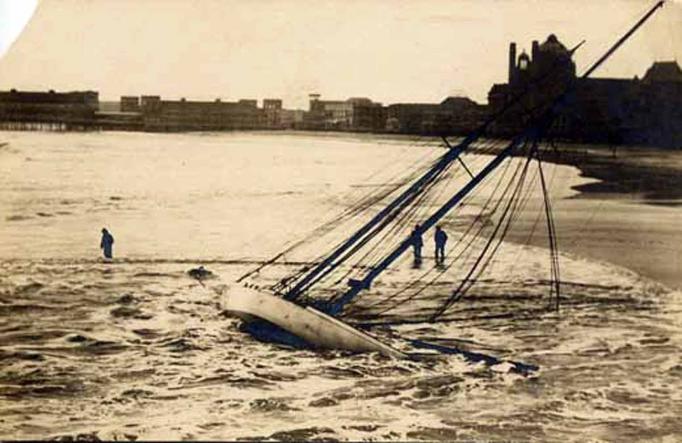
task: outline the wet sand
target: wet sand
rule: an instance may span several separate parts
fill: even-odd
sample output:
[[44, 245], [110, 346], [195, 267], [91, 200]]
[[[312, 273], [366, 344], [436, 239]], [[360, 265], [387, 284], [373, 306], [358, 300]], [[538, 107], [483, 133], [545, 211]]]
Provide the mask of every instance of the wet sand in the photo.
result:
[[[572, 187], [577, 194], [568, 198], [552, 199], [559, 249], [564, 252], [621, 266], [672, 288], [682, 288], [682, 202], [682, 151], [641, 147], [613, 147], [598, 145], [558, 144], [555, 149], [547, 148], [542, 155], [543, 161], [577, 168], [581, 177], [589, 181]], [[535, 214], [524, 214], [507, 239], [517, 243], [527, 243], [537, 246], [547, 246], [543, 218], [538, 229]], [[534, 229], [540, 231], [532, 235]]]
[[675, 150], [654, 148], [624, 147], [612, 148], [605, 146], [588, 146], [560, 145], [556, 153], [550, 153], [548, 159], [556, 163], [571, 165], [580, 169], [583, 176], [601, 181], [579, 186], [575, 189], [588, 194], [596, 195], [627, 196], [643, 199], [646, 203], [662, 205], [678, 206], [682, 205], [682, 152]]
[[569, 203], [558, 203], [557, 223], [559, 234], [559, 245], [562, 250], [611, 263], [631, 269], [645, 276], [675, 288], [682, 288], [682, 228], [682, 152], [650, 148], [636, 148], [620, 147], [615, 151], [605, 146], [560, 146], [558, 155], [550, 155], [547, 160], [578, 167], [582, 176], [596, 181], [574, 187], [580, 194], [575, 199], [588, 200], [596, 206], [587, 211]]

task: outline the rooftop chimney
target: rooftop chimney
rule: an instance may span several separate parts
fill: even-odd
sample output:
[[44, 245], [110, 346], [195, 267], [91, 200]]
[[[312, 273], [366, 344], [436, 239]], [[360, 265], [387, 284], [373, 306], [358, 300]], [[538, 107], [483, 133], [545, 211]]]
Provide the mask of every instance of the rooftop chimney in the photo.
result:
[[532, 50], [531, 54], [532, 58], [532, 62], [534, 62], [536, 61], [536, 57], [539, 51], [539, 44], [537, 40], [533, 40], [532, 43]]
[[515, 77], [516, 63], [516, 43], [511, 41], [509, 48], [509, 55], [508, 78], [508, 82], [509, 84], [513, 83]]

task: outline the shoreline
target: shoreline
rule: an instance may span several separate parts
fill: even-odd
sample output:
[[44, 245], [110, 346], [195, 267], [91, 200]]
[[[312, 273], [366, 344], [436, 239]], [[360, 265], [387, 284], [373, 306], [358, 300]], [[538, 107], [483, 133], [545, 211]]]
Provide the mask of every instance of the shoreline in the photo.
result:
[[[678, 227], [682, 226], [682, 151], [674, 151], [651, 148], [631, 148], [619, 147], [615, 152], [607, 146], [590, 146], [560, 145], [557, 154], [551, 153], [543, 159], [554, 164], [576, 167], [581, 177], [597, 180], [592, 182], [572, 187], [578, 194], [573, 197], [554, 202], [559, 249], [575, 255], [606, 262], [631, 270], [642, 276], [663, 284], [672, 289], [682, 289], [682, 230]], [[530, 243], [535, 246], [548, 246], [545, 238], [534, 238]], [[521, 235], [514, 236], [509, 240], [519, 242], [529, 231], [522, 228]]]
[[[580, 177], [595, 181], [571, 187], [579, 194], [554, 203], [559, 250], [577, 256], [613, 264], [630, 270], [673, 289], [682, 289], [682, 230], [677, 227], [682, 225], [682, 151], [652, 147], [589, 145], [562, 143], [557, 145], [557, 150], [544, 153], [543, 161], [559, 165], [574, 167], [580, 171]], [[339, 132], [288, 131], [284, 134], [318, 137], [334, 137], [361, 140], [412, 142], [430, 140], [440, 143], [440, 138], [431, 136], [413, 136], [402, 134], [383, 134]], [[520, 221], [516, 234], [510, 234], [508, 240], [517, 243], [525, 243], [534, 220]], [[547, 239], [534, 234], [529, 244], [547, 249]]]
[[[542, 157], [546, 162], [578, 168], [581, 177], [596, 180], [571, 188], [579, 193], [574, 196], [553, 201], [560, 251], [615, 264], [673, 288], [682, 289], [682, 231], [682, 152], [657, 148], [619, 147], [615, 151], [607, 146], [560, 144], [556, 152], [549, 151]], [[443, 143], [436, 137], [417, 137], [398, 134], [383, 134], [340, 132], [286, 131], [274, 133], [270, 131], [234, 131], [230, 135], [247, 134], [277, 136], [282, 135], [324, 139], [332, 138], [375, 143], [392, 142], [413, 144], [417, 147], [425, 142]], [[525, 244], [532, 225], [531, 220], [520, 220], [516, 233], [510, 233], [508, 240]], [[529, 244], [547, 248], [547, 239], [536, 234]], [[11, 147], [12, 139], [20, 133], [13, 130], [11, 137], [0, 141]], [[198, 136], [229, 134], [229, 133], [191, 133]]]
[[560, 145], [556, 154], [550, 152], [544, 160], [557, 164], [576, 167], [580, 170], [582, 177], [595, 179], [600, 181], [577, 186], [574, 189], [586, 195], [607, 195], [636, 197], [650, 204], [669, 204], [675, 206], [682, 205], [682, 201], [675, 203], [674, 200], [682, 200], [682, 151], [656, 148], [626, 147], [613, 148], [603, 145]]

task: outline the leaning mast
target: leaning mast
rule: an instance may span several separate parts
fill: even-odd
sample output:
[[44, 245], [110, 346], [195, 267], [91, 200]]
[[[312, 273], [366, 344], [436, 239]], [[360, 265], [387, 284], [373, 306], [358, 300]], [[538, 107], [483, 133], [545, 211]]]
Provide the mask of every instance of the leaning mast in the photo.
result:
[[[575, 84], [571, 84], [554, 100], [545, 113], [531, 126], [509, 143], [506, 148], [492, 160], [458, 192], [425, 221], [421, 223], [417, 234], [421, 235], [440, 220], [464, 198], [486, 177], [515, 152], [518, 147], [528, 140], [536, 141], [542, 138], [546, 130], [550, 127], [569, 93], [573, 91]], [[336, 301], [329, 308], [329, 314], [338, 315], [343, 309], [359, 292], [370, 287], [373, 280], [404, 253], [411, 245], [410, 236], [401, 243], [375, 267], [370, 270], [363, 278], [353, 285]], [[660, 8], [664, 5], [665, 0], [660, 0], [653, 7], [597, 60], [581, 77], [583, 79], [587, 78], [596, 70], [617, 50]], [[457, 153], [448, 160], [452, 161], [456, 160], [463, 149], [453, 150]], [[456, 148], [466, 147], [463, 142]], [[479, 137], [481, 132], [476, 131]]]

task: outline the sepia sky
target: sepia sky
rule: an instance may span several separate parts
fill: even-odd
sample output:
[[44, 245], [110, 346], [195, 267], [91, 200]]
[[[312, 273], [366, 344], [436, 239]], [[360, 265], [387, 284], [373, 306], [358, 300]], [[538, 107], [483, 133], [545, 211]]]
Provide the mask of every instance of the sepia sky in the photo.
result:
[[37, 5], [37, 0], [25, 0], [21, 2], [9, 0], [0, 0], [0, 56], [2, 56], [22, 30], [26, 23], [32, 15]]
[[[314, 91], [331, 100], [363, 95], [384, 103], [441, 101], [447, 95], [464, 94], [485, 103], [491, 83], [506, 81], [508, 42], [515, 41], [529, 52], [533, 38], [543, 41], [552, 31], [568, 46], [588, 40], [576, 55], [579, 71], [597, 58], [655, 2], [646, 0], [322, 0], [42, 0], [22, 34], [0, 60], [0, 89], [58, 90], [97, 89], [102, 100], [117, 100], [120, 95], [158, 94], [170, 98], [187, 97], [193, 99], [284, 98], [285, 106], [307, 108], [307, 94]], [[682, 60], [682, 1], [668, 2], [595, 76], [622, 77], [642, 76], [653, 60]], [[6, 9], [25, 0], [0, 0], [3, 21], [7, 23]]]

